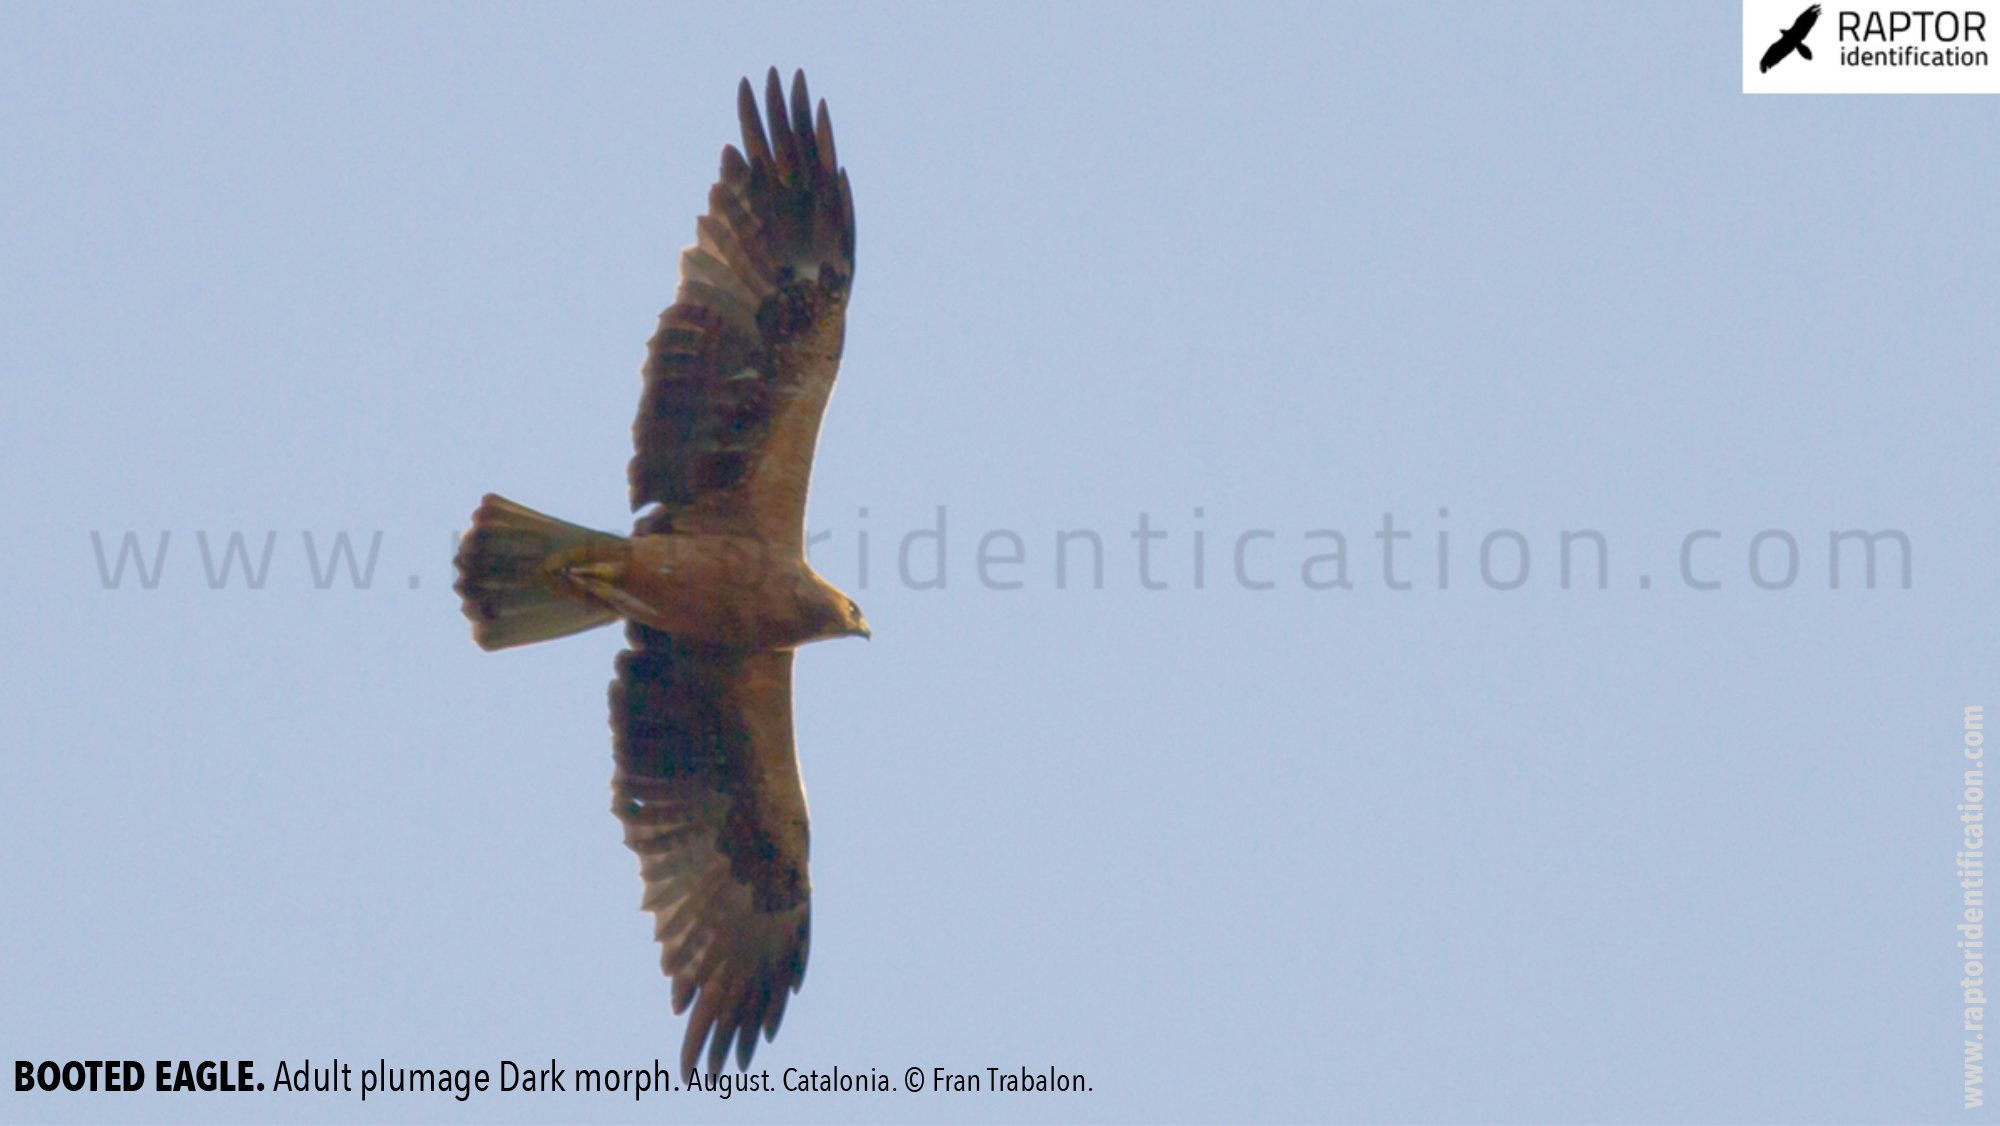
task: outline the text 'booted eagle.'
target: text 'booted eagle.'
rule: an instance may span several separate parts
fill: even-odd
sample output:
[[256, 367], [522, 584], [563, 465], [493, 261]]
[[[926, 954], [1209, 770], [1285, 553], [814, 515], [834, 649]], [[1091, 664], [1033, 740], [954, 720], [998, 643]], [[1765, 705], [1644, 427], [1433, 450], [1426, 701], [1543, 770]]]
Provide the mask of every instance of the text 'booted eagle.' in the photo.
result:
[[789, 109], [775, 68], [767, 77], [768, 136], [747, 79], [737, 92], [744, 151], [726, 145], [696, 243], [681, 255], [679, 288], [649, 345], [629, 471], [631, 507], [651, 505], [627, 538], [567, 524], [488, 494], [457, 554], [457, 589], [479, 645], [494, 650], [550, 639], [625, 619], [628, 640], [610, 689], [614, 808], [640, 866], [676, 1014], [693, 1005], [679, 1062], [690, 1072], [708, 1039], [707, 1071], [718, 1071], [735, 1039], [738, 1067], [748, 1067], [759, 1031], [771, 1039], [805, 971], [809, 940], [808, 817], [792, 735], [792, 650], [809, 641], [870, 633], [856, 603], [812, 571], [804, 556], [804, 510], [816, 438], [840, 360], [854, 261], [854, 220], [848, 179], [838, 166], [826, 105], [813, 116], [802, 72], [794, 76]]

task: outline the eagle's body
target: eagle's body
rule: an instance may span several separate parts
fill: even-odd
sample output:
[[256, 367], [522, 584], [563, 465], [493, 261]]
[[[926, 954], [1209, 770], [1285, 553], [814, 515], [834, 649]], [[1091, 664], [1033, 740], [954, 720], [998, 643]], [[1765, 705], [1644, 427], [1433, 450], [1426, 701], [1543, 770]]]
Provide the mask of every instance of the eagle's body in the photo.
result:
[[667, 533], [642, 535], [580, 545], [551, 560], [553, 585], [564, 597], [665, 633], [680, 641], [739, 650], [779, 649], [850, 633], [842, 610], [845, 598], [799, 559], [780, 556], [766, 540], [744, 535]]
[[498, 649], [545, 640], [623, 619], [629, 636], [610, 694], [614, 750], [613, 806], [637, 855], [677, 1013], [694, 1004], [680, 1055], [683, 1071], [695, 1067], [706, 1040], [709, 1071], [719, 1068], [734, 1041], [739, 1066], [747, 1066], [759, 1030], [769, 1039], [804, 975], [809, 937], [808, 823], [793, 738], [790, 695], [793, 649], [810, 641], [869, 633], [857, 605], [813, 572], [804, 557], [804, 512], [814, 446], [840, 360], [854, 256], [853, 203], [823, 102], [814, 120], [802, 74], [795, 76], [789, 108], [774, 69], [767, 81], [768, 136], [747, 80], [738, 89], [744, 151], [728, 146], [694, 245], [682, 253], [679, 290], [649, 346], [629, 472], [632, 508], [645, 508], [629, 538], [567, 524], [498, 497], [486, 496], [458, 553], [458, 589], [481, 647]]

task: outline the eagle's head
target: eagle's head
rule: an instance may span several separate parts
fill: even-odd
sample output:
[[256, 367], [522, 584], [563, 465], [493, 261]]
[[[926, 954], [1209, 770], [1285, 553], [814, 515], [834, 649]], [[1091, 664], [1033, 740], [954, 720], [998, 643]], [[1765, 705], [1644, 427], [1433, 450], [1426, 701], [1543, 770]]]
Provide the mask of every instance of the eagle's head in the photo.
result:
[[806, 616], [813, 630], [807, 642], [853, 636], [872, 637], [870, 628], [857, 603], [850, 597], [816, 574], [808, 572], [810, 585], [805, 594], [805, 600], [810, 609]]
[[841, 617], [842, 636], [860, 636], [866, 639], [872, 638], [872, 633], [857, 603], [852, 599], [842, 595], [843, 606]]

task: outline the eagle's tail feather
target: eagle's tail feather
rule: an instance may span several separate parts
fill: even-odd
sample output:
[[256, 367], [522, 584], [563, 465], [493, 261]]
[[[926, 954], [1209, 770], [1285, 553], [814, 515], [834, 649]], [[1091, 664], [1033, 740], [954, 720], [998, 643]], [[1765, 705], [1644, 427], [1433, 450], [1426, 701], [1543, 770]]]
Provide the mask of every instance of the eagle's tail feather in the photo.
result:
[[575, 549], [601, 543], [617, 543], [619, 537], [557, 520], [489, 493], [473, 516], [473, 527], [463, 536], [455, 562], [459, 576], [453, 587], [463, 600], [463, 611], [473, 623], [473, 637], [483, 649], [494, 650], [557, 638], [618, 620], [618, 614], [562, 595], [557, 589], [557, 558]]
[[1812, 61], [1813, 57], [1811, 49], [1801, 42], [1795, 48], [1802, 58], [1808, 61]]

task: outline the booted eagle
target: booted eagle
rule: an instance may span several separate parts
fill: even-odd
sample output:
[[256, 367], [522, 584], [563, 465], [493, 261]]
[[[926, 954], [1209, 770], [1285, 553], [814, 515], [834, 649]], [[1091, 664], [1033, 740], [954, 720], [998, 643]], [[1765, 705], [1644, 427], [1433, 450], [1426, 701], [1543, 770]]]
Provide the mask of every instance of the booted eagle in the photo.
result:
[[682, 1047], [681, 1070], [691, 1073], [708, 1042], [706, 1069], [716, 1073], [735, 1041], [738, 1068], [748, 1068], [759, 1031], [770, 1040], [805, 972], [809, 941], [808, 816], [792, 734], [792, 651], [809, 641], [870, 634], [856, 603], [812, 571], [804, 555], [804, 511], [816, 439], [840, 360], [854, 261], [854, 211], [823, 100], [814, 116], [802, 72], [794, 75], [789, 106], [775, 68], [767, 78], [768, 134], [747, 79], [737, 93], [744, 150], [727, 145], [694, 244], [681, 254], [679, 288], [648, 347], [629, 474], [631, 508], [643, 509], [629, 538], [577, 527], [488, 494], [457, 554], [458, 591], [478, 644], [489, 650], [534, 643], [624, 619], [628, 638], [610, 688], [613, 809], [638, 860], [677, 1014], [693, 1006]]

